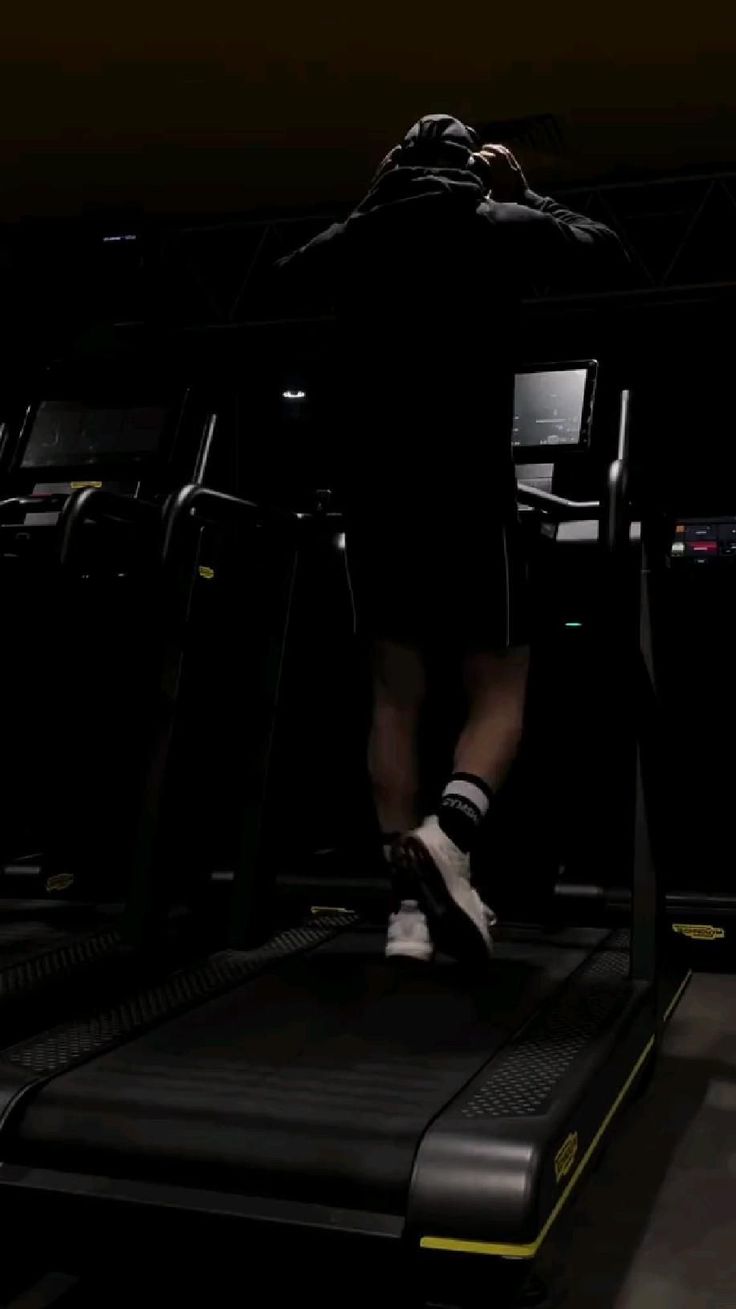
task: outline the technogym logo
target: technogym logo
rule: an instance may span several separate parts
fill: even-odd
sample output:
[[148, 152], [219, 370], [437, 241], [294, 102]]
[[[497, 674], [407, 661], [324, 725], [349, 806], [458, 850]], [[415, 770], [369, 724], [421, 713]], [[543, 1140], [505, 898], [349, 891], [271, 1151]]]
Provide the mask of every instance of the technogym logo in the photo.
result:
[[710, 942], [724, 940], [726, 935], [724, 928], [706, 924], [686, 924], [674, 923], [671, 930], [676, 934], [684, 936], [692, 940]]
[[56, 874], [48, 878], [45, 885], [48, 893], [65, 891], [74, 884], [75, 879], [73, 874]]
[[570, 1173], [577, 1157], [579, 1148], [579, 1134], [575, 1132], [569, 1135], [555, 1156], [555, 1176], [558, 1184]]
[[470, 801], [458, 795], [446, 793], [443, 797], [442, 802], [442, 806], [451, 808], [462, 813], [475, 822], [477, 822], [480, 816], [478, 808]]

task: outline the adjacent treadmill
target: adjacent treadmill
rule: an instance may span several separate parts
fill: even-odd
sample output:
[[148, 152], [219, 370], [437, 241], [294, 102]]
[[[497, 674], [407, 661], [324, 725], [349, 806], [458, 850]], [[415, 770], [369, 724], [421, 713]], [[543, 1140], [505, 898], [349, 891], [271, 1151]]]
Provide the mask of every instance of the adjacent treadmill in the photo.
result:
[[[652, 569], [655, 597], [654, 652], [666, 728], [659, 805], [667, 817], [667, 859], [670, 872], [666, 898], [669, 945], [696, 970], [730, 971], [736, 967], [736, 892], [729, 860], [724, 855], [730, 841], [732, 792], [732, 740], [736, 706], [731, 651], [736, 630], [732, 600], [736, 563], [736, 516], [723, 511], [732, 507], [728, 481], [721, 490], [713, 486], [709, 492], [710, 512], [696, 514], [697, 491], [681, 490], [676, 500], [690, 503], [690, 514], [679, 513], [673, 501], [662, 506]], [[671, 812], [672, 777], [684, 784], [688, 802]]]
[[[663, 892], [665, 954], [697, 971], [729, 971], [736, 967], [736, 897], [729, 862], [723, 855], [730, 839], [731, 729], [734, 719], [733, 675], [730, 654], [734, 636], [732, 593], [736, 560], [736, 517], [727, 513], [682, 514], [669, 503], [660, 503], [650, 523], [646, 548], [651, 604], [648, 618], [653, 680], [657, 689], [659, 728], [658, 764], [652, 795], [653, 827], [667, 877]], [[626, 921], [630, 913], [631, 891], [629, 886], [587, 881], [588, 872], [579, 866], [565, 869], [555, 889], [568, 914], [580, 921]], [[672, 783], [682, 786], [687, 802], [672, 809]], [[632, 536], [638, 544], [640, 524], [632, 524]], [[710, 491], [711, 504], [717, 503], [718, 492]], [[586, 525], [589, 538], [594, 525]]]
[[[599, 512], [609, 613], [605, 633], [617, 671], [605, 688], [628, 746], [626, 784], [611, 804], [610, 829], [628, 828], [633, 884], [631, 932], [529, 925], [505, 929], [487, 976], [470, 978], [450, 959], [422, 970], [400, 970], [383, 956], [385, 925], [331, 907], [250, 946], [245, 928], [257, 934], [263, 828], [250, 812], [233, 902], [237, 944], [114, 1005], [9, 1049], [0, 1058], [0, 1204], [5, 1225], [40, 1223], [62, 1262], [109, 1261], [123, 1244], [129, 1259], [186, 1269], [227, 1259], [237, 1273], [263, 1271], [275, 1278], [292, 1250], [297, 1261], [318, 1250], [318, 1267], [335, 1277], [340, 1250], [351, 1255], [350, 1277], [367, 1278], [375, 1260], [394, 1257], [405, 1270], [448, 1268], [454, 1288], [480, 1267], [484, 1276], [529, 1263], [579, 1185], [622, 1105], [649, 1074], [663, 1024], [688, 980], [682, 975], [663, 992], [656, 962], [660, 918], [647, 819], [648, 674], [618, 561], [628, 550], [629, 522], [624, 490], [629, 418], [628, 393], [623, 393], [619, 450]], [[166, 538], [202, 513], [259, 517], [255, 507], [192, 486], [170, 508]], [[580, 506], [528, 485], [521, 495], [550, 522], [580, 514]]]
[[[168, 640], [157, 568], [163, 504], [184, 467], [191, 479], [211, 440], [212, 418], [197, 411], [181, 378], [166, 379], [135, 369], [127, 358], [122, 367], [83, 366], [47, 371], [17, 425], [6, 432], [0, 470], [0, 593], [3, 634], [0, 674], [4, 729], [0, 824], [0, 1041], [6, 1042], [69, 1011], [70, 1005], [112, 992], [142, 961], [128, 930], [132, 862], [142, 854], [133, 846], [150, 729], [147, 711], [156, 693], [158, 668]], [[180, 940], [181, 916], [173, 933], [168, 924], [149, 963], [160, 973], [168, 950]], [[97, 498], [78, 504], [85, 488]]]

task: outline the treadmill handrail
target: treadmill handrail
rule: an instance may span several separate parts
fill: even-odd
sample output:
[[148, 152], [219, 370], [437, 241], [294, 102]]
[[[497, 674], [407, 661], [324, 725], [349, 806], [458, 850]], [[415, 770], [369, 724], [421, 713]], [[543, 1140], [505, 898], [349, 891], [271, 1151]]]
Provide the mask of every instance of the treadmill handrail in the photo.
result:
[[629, 504], [629, 462], [631, 395], [629, 389], [621, 392], [621, 403], [617, 452], [615, 460], [610, 464], [607, 475], [605, 513], [602, 517], [603, 544], [607, 553], [612, 557], [618, 557], [628, 544], [628, 532], [630, 519]]
[[69, 498], [68, 494], [59, 493], [46, 495], [22, 495], [6, 498], [0, 501], [0, 522], [11, 516], [13, 511], [37, 512], [55, 512], [62, 509]]
[[184, 486], [171, 497], [164, 511], [162, 545], [162, 559], [165, 563], [169, 558], [176, 533], [182, 523], [195, 517], [214, 523], [236, 523], [249, 518], [259, 523], [267, 521], [293, 526], [299, 522], [299, 515], [287, 510], [263, 506], [251, 501], [193, 483]]
[[560, 522], [594, 516], [599, 518], [601, 510], [601, 500], [575, 501], [538, 488], [524, 482], [517, 482], [517, 498], [523, 504], [542, 509], [552, 518]]
[[[264, 508], [249, 501], [191, 483], [170, 496], [162, 514], [159, 563], [161, 650], [158, 703], [154, 716], [154, 739], [143, 784], [145, 796], [137, 835], [125, 926], [126, 936], [138, 946], [150, 939], [158, 921], [161, 888], [156, 876], [164, 793], [178, 718], [179, 702], [178, 694], [185, 657], [185, 631], [190, 618], [197, 571], [188, 557], [182, 569], [180, 549], [186, 528], [195, 520], [216, 525], [282, 523], [297, 527], [297, 514]], [[253, 769], [258, 782], [250, 786], [248, 802], [243, 805], [244, 846], [249, 842], [257, 849], [272, 742], [274, 713], [264, 712], [264, 728], [251, 750], [259, 750], [259, 766]], [[286, 536], [290, 558], [286, 576], [283, 621], [276, 638], [277, 650], [269, 665], [266, 688], [261, 687], [261, 705], [276, 704], [279, 692], [284, 650], [290, 612], [298, 540], [296, 532]], [[252, 903], [261, 892], [256, 882], [257, 858], [241, 858], [237, 864], [245, 872], [234, 880], [231, 921], [239, 935], [238, 949], [252, 928]], [[197, 538], [183, 549], [193, 546], [196, 559]]]
[[141, 524], [153, 523], [159, 518], [160, 510], [156, 505], [133, 497], [95, 488], [84, 488], [68, 497], [61, 511], [59, 522], [59, 544], [58, 557], [62, 566], [68, 563], [75, 539], [82, 524], [91, 521], [105, 521]]

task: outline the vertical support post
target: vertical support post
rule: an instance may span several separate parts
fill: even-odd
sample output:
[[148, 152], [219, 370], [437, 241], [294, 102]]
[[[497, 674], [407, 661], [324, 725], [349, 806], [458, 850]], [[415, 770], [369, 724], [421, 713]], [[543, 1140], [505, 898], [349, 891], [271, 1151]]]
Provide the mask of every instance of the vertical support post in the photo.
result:
[[642, 764], [641, 748], [637, 745], [632, 917], [631, 956], [630, 977], [634, 980], [652, 982], [657, 973], [659, 906], [658, 901], [656, 872], [652, 848]]
[[166, 911], [170, 888], [166, 883], [167, 870], [163, 866], [163, 852], [161, 848], [163, 812], [179, 706], [179, 698], [184, 665], [186, 636], [192, 608], [200, 543], [199, 536], [194, 544], [194, 556], [188, 567], [182, 566], [181, 558], [163, 551], [156, 580], [160, 628], [158, 635], [159, 647], [158, 686], [154, 693], [151, 739], [142, 785], [139, 811], [123, 925], [124, 939], [140, 950], [156, 940], [162, 913]]
[[634, 714], [633, 724], [636, 735], [636, 777], [633, 847], [631, 951], [630, 975], [632, 979], [650, 982], [657, 977], [662, 899], [661, 888], [651, 836], [647, 781], [647, 744], [656, 725], [656, 708], [654, 688], [650, 602], [650, 524], [645, 506], [642, 512], [639, 600], [638, 647], [633, 653], [636, 660], [633, 672]]
[[602, 524], [610, 571], [611, 625], [608, 632], [610, 684], [619, 689], [615, 707], [623, 729], [621, 766], [626, 774], [621, 809], [627, 836], [623, 851], [631, 865], [632, 891], [630, 975], [635, 980], [652, 981], [656, 978], [660, 907], [657, 874], [651, 837], [646, 772], [647, 768], [646, 749], [654, 723], [654, 706], [649, 599], [649, 520], [647, 506], [643, 506], [637, 606], [632, 603], [629, 574], [631, 557], [629, 501], [628, 497], [631, 407], [630, 391], [622, 391], [616, 458], [608, 473], [606, 513]]
[[280, 723], [279, 707], [299, 556], [297, 534], [292, 527], [284, 553], [275, 609], [267, 632], [258, 631], [253, 639], [263, 643], [257, 676], [258, 687], [257, 724], [251, 741], [243, 777], [243, 813], [230, 907], [228, 942], [232, 949], [244, 949], [261, 942], [270, 928], [269, 916], [274, 888], [275, 869], [268, 859], [264, 841], [274, 819], [276, 784], [274, 757]]

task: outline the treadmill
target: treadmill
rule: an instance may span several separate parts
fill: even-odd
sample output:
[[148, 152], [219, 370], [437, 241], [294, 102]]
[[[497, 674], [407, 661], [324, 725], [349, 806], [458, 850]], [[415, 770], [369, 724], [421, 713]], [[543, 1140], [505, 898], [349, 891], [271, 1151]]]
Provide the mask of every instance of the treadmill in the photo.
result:
[[[663, 890], [665, 956], [696, 971], [731, 972], [736, 966], [736, 897], [729, 865], [722, 853], [729, 841], [731, 762], [729, 727], [734, 718], [733, 680], [730, 656], [735, 630], [731, 597], [736, 566], [736, 516], [722, 512], [696, 513], [681, 513], [671, 504], [660, 503], [650, 522], [645, 548], [651, 593], [650, 643], [653, 681], [656, 685], [660, 726], [659, 761], [652, 798], [653, 824], [667, 878]], [[631, 888], [620, 884], [587, 881], [588, 872], [578, 867], [564, 868], [554, 890], [567, 914], [585, 922], [626, 921], [631, 912]], [[687, 781], [688, 803], [673, 813], [671, 802], [672, 768]], [[575, 529], [577, 542], [594, 541], [598, 524], [580, 522]], [[632, 549], [639, 546], [642, 525], [636, 521], [631, 526]], [[717, 505], [718, 494], [710, 488], [709, 503]], [[720, 508], [728, 507], [728, 491]]]
[[[47, 370], [17, 425], [6, 430], [0, 470], [0, 563], [5, 637], [1, 662], [5, 726], [0, 825], [0, 1038], [4, 1043], [59, 1016], [91, 993], [110, 994], [144, 962], [129, 932], [130, 861], [141, 856], [131, 843], [146, 751], [145, 698], [155, 693], [156, 662], [167, 642], [156, 568], [163, 505], [185, 468], [190, 479], [211, 436], [211, 419], [193, 406], [183, 379], [137, 371], [126, 356], [122, 367], [82, 364]], [[181, 916], [175, 932], [170, 922], [148, 964], [158, 972], [184, 942]], [[93, 657], [103, 631], [117, 671]], [[130, 684], [127, 701], [115, 688], [115, 675]], [[88, 778], [83, 796], [73, 792], [77, 775]], [[104, 711], [106, 697], [116, 707], [114, 727]]]
[[[450, 959], [421, 970], [396, 968], [383, 954], [385, 926], [332, 907], [264, 938], [259, 929], [259, 821], [250, 813], [233, 903], [235, 947], [183, 968], [160, 984], [5, 1051], [0, 1058], [0, 1203], [6, 1224], [40, 1223], [62, 1265], [114, 1259], [122, 1238], [138, 1271], [146, 1260], [182, 1274], [227, 1257], [231, 1269], [274, 1273], [274, 1253], [293, 1252], [299, 1272], [316, 1252], [317, 1268], [333, 1270], [342, 1252], [352, 1256], [351, 1275], [363, 1279], [382, 1260], [427, 1275], [435, 1289], [445, 1274], [457, 1293], [465, 1278], [508, 1278], [528, 1266], [577, 1189], [625, 1102], [647, 1080], [664, 1022], [687, 985], [685, 975], [663, 996], [658, 969], [659, 903], [648, 829], [646, 780], [646, 667], [618, 563], [628, 553], [629, 519], [625, 493], [630, 397], [621, 395], [619, 448], [598, 513], [605, 548], [608, 637], [615, 642], [617, 672], [606, 692], [616, 699], [616, 720], [629, 739], [627, 799], [612, 806], [610, 827], [629, 824], [633, 890], [631, 931], [511, 924], [502, 934], [487, 976], [471, 979]], [[198, 513], [259, 514], [253, 506], [192, 486], [170, 506], [166, 539]], [[526, 483], [519, 493], [549, 524], [581, 515], [581, 506]]]
[[[711, 512], [693, 513], [698, 501], [698, 482], [676, 498], [690, 501], [690, 513], [680, 513], [672, 503], [661, 507], [650, 565], [655, 594], [653, 636], [655, 663], [666, 728], [663, 750], [665, 766], [656, 802], [667, 815], [667, 864], [670, 871], [666, 897], [668, 949], [697, 971], [732, 971], [736, 966], [736, 896], [729, 861], [722, 856], [730, 839], [732, 759], [730, 745], [734, 720], [733, 672], [730, 656], [735, 632], [732, 599], [736, 560], [736, 516], [712, 510], [730, 508], [728, 480], [720, 499], [712, 484], [706, 498]], [[688, 804], [671, 813], [671, 768], [682, 769], [687, 782]]]

